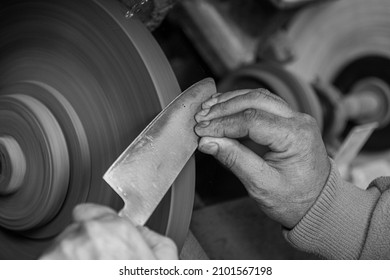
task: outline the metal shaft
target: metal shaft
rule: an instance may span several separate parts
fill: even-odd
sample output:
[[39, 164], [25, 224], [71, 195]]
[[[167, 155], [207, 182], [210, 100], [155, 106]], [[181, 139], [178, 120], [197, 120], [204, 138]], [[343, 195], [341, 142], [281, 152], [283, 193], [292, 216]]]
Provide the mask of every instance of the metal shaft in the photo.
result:
[[344, 98], [341, 103], [342, 108], [347, 119], [353, 120], [359, 123], [377, 122], [382, 126], [388, 124], [390, 121], [389, 107], [390, 109], [390, 87], [384, 82], [375, 78], [369, 78], [361, 81], [353, 88], [351, 93]]
[[355, 92], [350, 95], [344, 99], [343, 99], [342, 103], [347, 115], [350, 119], [357, 120], [363, 120], [369, 118], [374, 118], [378, 111], [380, 107], [381, 100], [380, 100], [379, 96], [372, 92], [368, 91], [362, 91], [360, 92]]
[[13, 138], [8, 136], [2, 136], [0, 139], [0, 195], [8, 195], [15, 192], [19, 189], [23, 182], [26, 171], [26, 160], [23, 152], [17, 141]]

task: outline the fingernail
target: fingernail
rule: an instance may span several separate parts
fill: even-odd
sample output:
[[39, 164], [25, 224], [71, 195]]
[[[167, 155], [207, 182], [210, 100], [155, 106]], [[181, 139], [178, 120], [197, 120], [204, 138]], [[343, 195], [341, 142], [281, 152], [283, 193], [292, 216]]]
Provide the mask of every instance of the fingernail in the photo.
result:
[[202, 111], [198, 112], [197, 116], [198, 115], [201, 116], [205, 116], [209, 113], [210, 109], [211, 108], [206, 108], [208, 109], [203, 109]]
[[210, 121], [202, 121], [204, 122], [200, 122], [197, 126], [203, 128], [207, 127], [208, 125], [209, 127]]
[[218, 144], [217, 144], [213, 142], [209, 142], [209, 143], [203, 145], [198, 148], [202, 149], [200, 150], [206, 153], [215, 154], [217, 153], [219, 148]]
[[221, 95], [223, 93], [217, 93], [213, 95], [212, 94], [212, 98], [215, 98]]
[[202, 109], [206, 109], [209, 108], [217, 103], [218, 99], [216, 98], [212, 98], [202, 104]]

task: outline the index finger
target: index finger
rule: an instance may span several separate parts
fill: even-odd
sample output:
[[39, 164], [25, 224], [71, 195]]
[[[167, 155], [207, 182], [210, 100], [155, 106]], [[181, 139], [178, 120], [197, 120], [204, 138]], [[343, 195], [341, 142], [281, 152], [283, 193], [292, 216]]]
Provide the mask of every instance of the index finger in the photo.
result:
[[229, 98], [227, 99], [221, 96], [217, 97], [217, 102], [209, 108], [204, 109], [197, 114], [195, 118], [198, 122], [210, 120], [231, 115], [250, 109], [260, 110], [278, 116], [286, 118], [290, 118], [294, 116], [294, 112], [285, 101], [275, 95], [264, 89], [256, 89], [244, 93], [240, 91], [235, 95], [229, 93]]
[[264, 111], [252, 109], [248, 109], [239, 113], [220, 118], [213, 119], [210, 121], [204, 121], [195, 126], [195, 133], [200, 137], [229, 138], [234, 139], [239, 139], [244, 137], [248, 137], [255, 142], [268, 147], [275, 152], [281, 152], [286, 151], [286, 144], [290, 143], [291, 136], [295, 135], [290, 119], [284, 118]]

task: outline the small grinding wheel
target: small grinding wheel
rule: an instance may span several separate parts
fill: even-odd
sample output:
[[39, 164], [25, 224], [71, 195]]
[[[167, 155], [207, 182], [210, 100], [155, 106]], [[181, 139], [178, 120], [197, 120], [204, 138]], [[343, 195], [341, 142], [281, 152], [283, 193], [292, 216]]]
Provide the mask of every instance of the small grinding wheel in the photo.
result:
[[[151, 35], [139, 21], [125, 18], [126, 11], [119, 1], [103, 0], [8, 0], [2, 2], [0, 8], [0, 242], [0, 259], [24, 259], [37, 258], [50, 243], [52, 239], [70, 223], [72, 209], [77, 203], [90, 202], [108, 205], [116, 209], [122, 207], [122, 202], [103, 180], [102, 176], [109, 166], [158, 112], [181, 91], [164, 55]], [[194, 161], [190, 160], [149, 221], [148, 226], [174, 239], [179, 247], [184, 243], [191, 215], [194, 191]]]
[[[385, 92], [379, 98], [384, 107], [389, 108], [390, 95], [388, 90], [390, 83], [390, 0], [339, 0], [337, 1], [326, 1], [321, 4], [305, 9], [293, 19], [288, 28], [288, 33], [292, 50], [295, 54], [295, 61], [288, 65], [288, 70], [309, 82], [314, 82], [318, 77], [322, 82], [336, 86], [343, 94], [347, 95], [361, 87], [362, 83], [367, 84], [367, 81], [377, 80], [381, 87], [366, 86], [376, 92]], [[390, 125], [384, 125], [380, 129], [376, 130], [366, 145], [365, 149], [382, 151], [390, 148], [388, 137], [390, 133]], [[379, 109], [377, 119], [383, 115], [388, 116]]]

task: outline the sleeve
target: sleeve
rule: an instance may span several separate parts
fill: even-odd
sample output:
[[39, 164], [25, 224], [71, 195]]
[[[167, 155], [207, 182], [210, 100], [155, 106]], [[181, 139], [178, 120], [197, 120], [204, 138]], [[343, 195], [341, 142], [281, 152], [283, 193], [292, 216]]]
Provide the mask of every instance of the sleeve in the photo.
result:
[[362, 190], [351, 184], [342, 180], [334, 163], [332, 161], [331, 170], [327, 182], [316, 201], [298, 224], [291, 230], [283, 229], [283, 234], [288, 242], [298, 249], [319, 255], [328, 259], [390, 259], [390, 177], [379, 178], [372, 182], [367, 190]]

